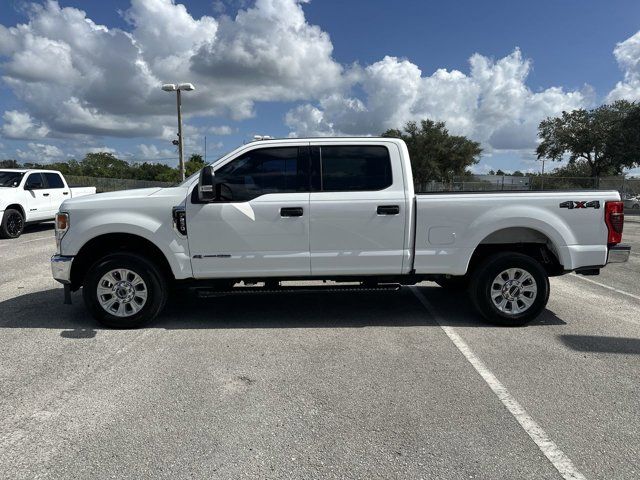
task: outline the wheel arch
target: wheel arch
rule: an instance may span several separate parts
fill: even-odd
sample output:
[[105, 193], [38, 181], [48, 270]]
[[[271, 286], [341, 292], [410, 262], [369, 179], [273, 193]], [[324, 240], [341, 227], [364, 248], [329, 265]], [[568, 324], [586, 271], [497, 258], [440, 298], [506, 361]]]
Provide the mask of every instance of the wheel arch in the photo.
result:
[[21, 205], [16, 203], [17, 204], [10, 204], [6, 206], [4, 210], [13, 209], [18, 210], [22, 215], [26, 222], [26, 213], [24, 209]]
[[85, 243], [74, 257], [71, 272], [71, 285], [73, 290], [77, 290], [82, 284], [86, 274], [90, 267], [98, 260], [109, 254], [127, 252], [138, 254], [148, 259], [157, 265], [167, 280], [171, 281], [175, 278], [169, 262], [162, 250], [150, 240], [138, 235], [127, 233], [107, 233], [95, 237]]
[[498, 229], [484, 236], [476, 246], [468, 261], [467, 272], [471, 273], [477, 265], [489, 256], [500, 252], [511, 251], [527, 255], [537, 260], [543, 265], [549, 276], [554, 276], [563, 273], [562, 251], [556, 240], [542, 230], [528, 226], [514, 226]]

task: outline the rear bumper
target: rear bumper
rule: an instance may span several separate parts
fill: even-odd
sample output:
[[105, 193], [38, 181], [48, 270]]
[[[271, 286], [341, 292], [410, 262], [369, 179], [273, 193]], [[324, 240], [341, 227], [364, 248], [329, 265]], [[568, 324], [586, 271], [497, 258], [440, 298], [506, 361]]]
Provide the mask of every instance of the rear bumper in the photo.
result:
[[631, 247], [629, 245], [619, 244], [608, 248], [607, 264], [612, 263], [623, 263], [628, 261], [630, 254]]
[[74, 257], [58, 255], [51, 256], [51, 267], [53, 278], [59, 282], [63, 284], [70, 284], [71, 268]]

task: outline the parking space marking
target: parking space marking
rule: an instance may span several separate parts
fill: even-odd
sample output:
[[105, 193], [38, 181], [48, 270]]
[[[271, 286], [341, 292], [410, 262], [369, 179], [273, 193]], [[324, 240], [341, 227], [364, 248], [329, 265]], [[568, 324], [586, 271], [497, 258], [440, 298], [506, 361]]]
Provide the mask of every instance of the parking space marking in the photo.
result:
[[581, 280], [597, 285], [606, 289], [608, 289], [635, 299], [640, 301], [640, 296], [618, 289], [605, 284], [604, 284], [574, 273], [572, 276]]
[[453, 327], [444, 325], [442, 318], [431, 304], [417, 287], [413, 286], [409, 288], [456, 347], [479, 374], [506, 408], [513, 416], [563, 478], [567, 480], [586, 480], [584, 476], [579, 472], [572, 462], [549, 437], [546, 433], [525, 410], [471, 349]]
[[23, 245], [24, 244], [42, 240], [55, 240], [55, 236], [48, 236], [44, 237], [40, 237], [33, 239], [27, 240], [20, 242], [10, 242], [0, 244], [0, 247], [17, 246]]

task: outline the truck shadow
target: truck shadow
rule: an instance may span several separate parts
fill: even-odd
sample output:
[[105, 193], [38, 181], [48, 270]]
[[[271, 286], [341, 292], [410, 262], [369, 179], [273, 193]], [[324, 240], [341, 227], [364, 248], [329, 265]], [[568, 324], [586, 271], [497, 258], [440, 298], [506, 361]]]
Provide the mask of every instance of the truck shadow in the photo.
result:
[[55, 223], [52, 221], [50, 222], [39, 223], [33, 224], [29, 224], [25, 225], [23, 234], [34, 233], [45, 231], [53, 231], [55, 227]]
[[[192, 297], [173, 300], [159, 317], [147, 328], [178, 329], [302, 328], [422, 327], [433, 327], [438, 325], [416, 298], [407, 288], [397, 292], [302, 293], [233, 295], [202, 299]], [[0, 303], [0, 310], [3, 314], [0, 320], [0, 328], [33, 328], [60, 329], [62, 338], [79, 339], [93, 338], [102, 327], [86, 311], [79, 293], [73, 294], [73, 305], [62, 305], [62, 289], [52, 289], [16, 297]], [[500, 328], [483, 322], [461, 295], [433, 286], [419, 286], [421, 291], [432, 305], [439, 311], [442, 325], [471, 327]], [[529, 327], [566, 324], [551, 311], [546, 310]]]
[[572, 349], [579, 352], [602, 353], [627, 354], [640, 354], [640, 339], [636, 338], [584, 335], [560, 335], [559, 337], [563, 344]]

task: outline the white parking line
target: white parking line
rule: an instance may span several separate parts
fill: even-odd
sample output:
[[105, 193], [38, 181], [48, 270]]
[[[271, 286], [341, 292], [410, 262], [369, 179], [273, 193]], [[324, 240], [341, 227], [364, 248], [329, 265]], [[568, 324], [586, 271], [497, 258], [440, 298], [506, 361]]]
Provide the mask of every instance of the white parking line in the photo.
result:
[[621, 294], [635, 299], [640, 301], [640, 296], [618, 289], [582, 276], [575, 273], [571, 275], [579, 279], [599, 286], [606, 289], [614, 291]]
[[0, 247], [15, 246], [19, 246], [24, 244], [42, 240], [55, 240], [55, 237], [51, 236], [46, 236], [48, 237], [41, 237], [20, 242], [9, 242], [1, 244], [0, 243]]
[[441, 317], [430, 303], [416, 287], [412, 285], [411, 290], [416, 297], [420, 301], [440, 327], [457, 348], [480, 375], [506, 408], [513, 416], [563, 478], [567, 480], [585, 480], [584, 476], [578, 471], [571, 460], [567, 457], [517, 401], [471, 349], [453, 327], [444, 325]]

